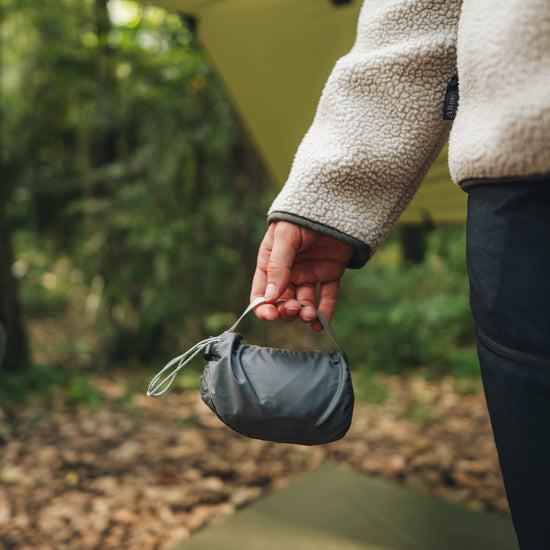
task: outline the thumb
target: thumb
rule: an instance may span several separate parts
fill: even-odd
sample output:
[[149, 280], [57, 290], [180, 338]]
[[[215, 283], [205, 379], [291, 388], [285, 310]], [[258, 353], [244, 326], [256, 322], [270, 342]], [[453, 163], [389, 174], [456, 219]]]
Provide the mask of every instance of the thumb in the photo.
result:
[[274, 283], [268, 283], [265, 293], [264, 297], [266, 301], [273, 301], [277, 299], [281, 294], [281, 293], [278, 289], [277, 285]]

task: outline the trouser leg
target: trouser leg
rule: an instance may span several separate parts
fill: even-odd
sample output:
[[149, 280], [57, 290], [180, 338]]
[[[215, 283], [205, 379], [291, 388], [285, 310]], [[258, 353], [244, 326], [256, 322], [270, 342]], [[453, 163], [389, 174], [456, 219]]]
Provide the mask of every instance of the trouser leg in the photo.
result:
[[469, 189], [467, 247], [472, 309], [476, 322], [479, 356], [486, 397], [511, 513], [522, 550], [547, 550], [550, 546], [550, 180], [546, 182], [527, 182], [485, 184]]

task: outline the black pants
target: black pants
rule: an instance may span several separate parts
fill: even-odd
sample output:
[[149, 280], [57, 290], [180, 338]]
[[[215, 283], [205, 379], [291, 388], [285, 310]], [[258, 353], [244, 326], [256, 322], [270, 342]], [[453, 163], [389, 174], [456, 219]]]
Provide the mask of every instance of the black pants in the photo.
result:
[[484, 184], [470, 188], [468, 203], [467, 249], [472, 311], [476, 321], [479, 357], [485, 392], [503, 476], [516, 533], [522, 550], [548, 550], [550, 546], [550, 178], [544, 181]]

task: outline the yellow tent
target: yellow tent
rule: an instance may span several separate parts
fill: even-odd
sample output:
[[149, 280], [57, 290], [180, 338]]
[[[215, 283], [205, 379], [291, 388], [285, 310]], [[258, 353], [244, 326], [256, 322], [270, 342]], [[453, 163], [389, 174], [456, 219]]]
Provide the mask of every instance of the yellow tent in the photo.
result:
[[[361, 1], [355, 0], [153, 0], [156, 4], [179, 11], [196, 19], [198, 38], [208, 54], [275, 180], [282, 185], [286, 178], [296, 149], [312, 120], [322, 88], [336, 60], [352, 47]], [[401, 221], [419, 221], [427, 218], [436, 222], [462, 222], [465, 218], [466, 195], [449, 181], [446, 164], [446, 156], [442, 155], [431, 170], [412, 203], [402, 216]]]

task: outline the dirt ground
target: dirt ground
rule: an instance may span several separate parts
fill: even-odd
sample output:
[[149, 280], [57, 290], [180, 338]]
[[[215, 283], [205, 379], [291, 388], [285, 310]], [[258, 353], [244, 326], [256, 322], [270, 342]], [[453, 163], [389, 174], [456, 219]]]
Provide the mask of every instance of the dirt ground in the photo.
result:
[[167, 549], [214, 521], [219, 521], [268, 492], [288, 484], [299, 475], [328, 461], [363, 473], [389, 479], [412, 488], [482, 510], [507, 515], [508, 510], [482, 392], [463, 394], [452, 378], [431, 384], [419, 378], [384, 377], [378, 381], [386, 387], [389, 397], [379, 405], [357, 403], [351, 432], [339, 442], [314, 448], [275, 444], [247, 439], [228, 430], [202, 402], [197, 391], [172, 392], [158, 399], [130, 390], [123, 374], [96, 379], [94, 384], [102, 399], [96, 408], [69, 402], [60, 392], [45, 400], [32, 399], [23, 405], [12, 405], [0, 411], [0, 549], [36, 550], [91, 549]]

